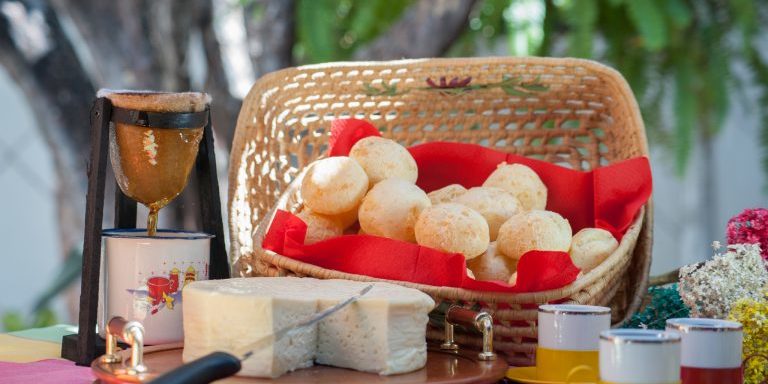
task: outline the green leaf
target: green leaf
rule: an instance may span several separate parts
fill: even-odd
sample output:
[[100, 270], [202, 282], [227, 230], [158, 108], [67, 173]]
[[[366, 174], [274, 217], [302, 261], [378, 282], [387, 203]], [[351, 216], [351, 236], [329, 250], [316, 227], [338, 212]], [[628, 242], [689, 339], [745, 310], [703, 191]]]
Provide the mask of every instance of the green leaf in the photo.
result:
[[710, 104], [707, 108], [709, 121], [708, 126], [709, 130], [708, 135], [713, 135], [719, 133], [722, 129], [729, 106], [729, 89], [728, 85], [730, 80], [730, 63], [726, 55], [727, 53], [720, 50], [709, 52], [705, 76], [706, 80], [706, 84], [702, 89], [709, 94], [707, 98]]
[[25, 324], [24, 320], [20, 313], [13, 311], [4, 313], [2, 319], [3, 326], [5, 331], [10, 332], [22, 330], [28, 328]]
[[665, 47], [667, 43], [667, 35], [668, 33], [663, 12], [658, 4], [657, 0], [635, 0], [627, 2], [627, 9], [629, 17], [639, 32], [647, 49], [651, 51], [658, 51]]
[[520, 75], [513, 76], [508, 74], [503, 74], [502, 77], [502, 83], [506, 83], [515, 84], [519, 83], [522, 79], [522, 76]]
[[57, 324], [58, 320], [54, 311], [46, 307], [34, 313], [35, 318], [31, 321], [27, 321], [18, 311], [10, 311], [3, 314], [2, 319], [3, 328], [7, 332], [11, 332], [23, 330], [31, 328], [38, 328], [51, 326]]
[[[760, 54], [754, 46], [749, 46], [745, 53], [748, 62], [753, 75], [761, 89], [761, 94], [758, 105], [768, 105], [768, 65], [761, 58]], [[759, 142], [762, 152], [762, 156], [761, 161], [764, 174], [768, 174], [768, 108], [763, 107], [759, 108], [761, 117], [761, 124], [759, 134]], [[768, 183], [763, 186], [764, 192], [768, 192]]]
[[693, 16], [688, 4], [683, 0], [667, 0], [663, 2], [665, 12], [671, 21], [673, 26], [679, 29], [685, 29], [690, 25], [693, 19]]
[[358, 46], [372, 40], [382, 33], [386, 31], [393, 23], [399, 19], [405, 9], [412, 4], [412, 0], [368, 0], [364, 1], [352, 1], [349, 16], [345, 19], [346, 32], [355, 37], [354, 46]]
[[751, 0], [731, 0], [727, 2], [730, 7], [736, 21], [736, 25], [740, 28], [745, 39], [749, 39], [758, 29], [759, 25], [758, 16], [761, 11], [756, 8], [759, 2]]
[[58, 323], [57, 317], [54, 312], [49, 308], [44, 308], [39, 311], [36, 314], [33, 326], [35, 328], [39, 328], [52, 326]]
[[312, 63], [333, 61], [342, 59], [342, 52], [339, 42], [339, 32], [337, 16], [337, 2], [332, 0], [299, 0], [297, 4], [297, 34], [306, 55], [305, 61]]
[[572, 30], [569, 35], [569, 53], [573, 56], [588, 58], [592, 56], [593, 42], [595, 38], [595, 26], [598, 16], [598, 9], [597, 0], [580, 0], [571, 2], [568, 6], [563, 9], [566, 15], [565, 20], [571, 26]]
[[549, 87], [544, 85], [538, 84], [522, 84], [519, 86], [523, 88], [526, 90], [534, 92], [543, 92], [549, 90]]
[[509, 95], [516, 96], [526, 97], [531, 95], [531, 93], [519, 89], [515, 86], [506, 85], [502, 85], [500, 88], [507, 94]]
[[677, 174], [681, 176], [685, 173], [692, 149], [694, 138], [694, 126], [697, 119], [697, 99], [694, 84], [695, 69], [689, 56], [683, 54], [679, 56], [675, 70], [675, 96], [674, 100], [675, 126], [674, 146], [675, 152], [675, 169]]
[[380, 96], [384, 95], [389, 96], [393, 96], [406, 93], [410, 90], [406, 89], [402, 91], [398, 91], [397, 84], [395, 83], [391, 84], [391, 85], [384, 83], [381, 84], [380, 88], [376, 86], [369, 83], [363, 83], [363, 91], [366, 95], [371, 96]]

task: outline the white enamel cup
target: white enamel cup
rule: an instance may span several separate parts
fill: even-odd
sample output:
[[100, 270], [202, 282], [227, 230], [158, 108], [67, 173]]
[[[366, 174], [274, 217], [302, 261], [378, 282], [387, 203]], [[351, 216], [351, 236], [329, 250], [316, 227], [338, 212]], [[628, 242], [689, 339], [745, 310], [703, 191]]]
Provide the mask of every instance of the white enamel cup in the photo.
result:
[[680, 383], [680, 336], [675, 333], [653, 330], [627, 329], [616, 329], [602, 332], [600, 336], [599, 370], [601, 383], [661, 384], [669, 384]]
[[666, 320], [666, 330], [680, 334], [682, 343], [681, 365], [686, 367], [709, 368], [732, 368], [741, 367], [743, 331], [740, 323], [726, 320], [699, 318], [680, 318]]
[[701, 383], [738, 384], [743, 383], [742, 360], [743, 326], [737, 322], [717, 319], [699, 318], [680, 318], [666, 320], [666, 331], [678, 333], [681, 337], [681, 375], [683, 384]]
[[597, 378], [598, 364], [599, 336], [601, 332], [610, 329], [610, 308], [597, 306], [562, 304], [557, 305], [540, 305], [538, 311], [538, 343], [536, 359], [537, 376], [538, 380], [564, 382], [568, 380], [579, 381], [593, 381]]
[[210, 256], [210, 239], [214, 236], [204, 233], [164, 230], [159, 230], [155, 236], [149, 237], [144, 229], [111, 229], [103, 231], [103, 239], [98, 320], [99, 335], [105, 337], [106, 322], [114, 316], [120, 316], [126, 319], [139, 321], [145, 329], [144, 342], [149, 345], [179, 342], [183, 340], [182, 311], [182, 289], [192, 281], [208, 279]]
[[597, 351], [599, 348], [598, 343], [600, 332], [610, 329], [610, 308], [598, 306], [561, 304], [539, 305], [538, 314], [538, 347], [554, 350], [579, 351]]
[[679, 333], [682, 340], [682, 353], [680, 363], [685, 367], [708, 368], [732, 368], [741, 367], [741, 349], [744, 336], [741, 324], [733, 321], [714, 319], [668, 319], [667, 324], [667, 331]]

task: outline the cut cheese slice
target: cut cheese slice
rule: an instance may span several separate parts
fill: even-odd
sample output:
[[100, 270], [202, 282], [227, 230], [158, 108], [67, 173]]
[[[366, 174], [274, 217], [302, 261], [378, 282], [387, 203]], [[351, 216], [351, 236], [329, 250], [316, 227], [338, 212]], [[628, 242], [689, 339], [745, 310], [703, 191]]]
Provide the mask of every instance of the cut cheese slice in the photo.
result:
[[[216, 351], [224, 351], [239, 356], [250, 349], [251, 344], [264, 337], [270, 335], [288, 325], [294, 325], [316, 313], [316, 299], [306, 294], [311, 288], [294, 277], [279, 285], [274, 279], [252, 278], [246, 279], [213, 280], [194, 282], [183, 289], [183, 316], [184, 338], [183, 361], [187, 362]], [[315, 354], [317, 336], [315, 326], [275, 341], [269, 339], [254, 350], [254, 355], [243, 362], [239, 375], [262, 377], [277, 377], [287, 372], [312, 365]]]
[[[270, 339], [256, 350], [251, 358], [244, 361], [240, 375], [262, 377], [277, 377], [286, 372], [310, 366], [315, 358], [318, 363], [387, 375], [415, 371], [426, 364], [425, 332], [429, 312], [434, 306], [434, 301], [427, 295], [417, 290], [386, 283], [375, 283], [373, 289], [356, 302], [327, 318], [314, 327], [290, 334], [276, 341]], [[354, 295], [369, 284], [352, 281], [281, 277], [277, 278], [244, 278], [195, 282], [187, 286], [183, 291], [185, 344], [183, 358], [186, 362], [218, 350], [233, 353], [243, 353], [251, 343], [286, 326], [295, 324]]]
[[[371, 291], [355, 303], [343, 309], [319, 324], [316, 363], [387, 375], [409, 372], [419, 369], [425, 365], [427, 356], [425, 333], [429, 312], [434, 306], [434, 301], [428, 296], [420, 291], [391, 284], [377, 283]], [[325, 309], [350, 296], [366, 284], [351, 284], [343, 280], [329, 280], [323, 284], [334, 294], [319, 299], [319, 310]]]

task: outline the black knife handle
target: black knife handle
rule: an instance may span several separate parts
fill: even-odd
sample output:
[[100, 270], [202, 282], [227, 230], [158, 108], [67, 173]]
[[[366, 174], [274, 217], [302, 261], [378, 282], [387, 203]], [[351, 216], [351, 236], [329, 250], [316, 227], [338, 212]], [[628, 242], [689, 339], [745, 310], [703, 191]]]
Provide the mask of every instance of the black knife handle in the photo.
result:
[[150, 384], [207, 384], [233, 375], [240, 371], [241, 367], [241, 363], [238, 358], [230, 354], [223, 352], [214, 352], [183, 365], [173, 370], [166, 373], [150, 382]]

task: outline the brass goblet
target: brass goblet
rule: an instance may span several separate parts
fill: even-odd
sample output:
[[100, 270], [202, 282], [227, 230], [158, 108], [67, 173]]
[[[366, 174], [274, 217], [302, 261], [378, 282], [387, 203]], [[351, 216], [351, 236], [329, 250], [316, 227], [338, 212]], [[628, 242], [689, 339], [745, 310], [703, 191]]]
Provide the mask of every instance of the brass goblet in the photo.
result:
[[[149, 236], [153, 236], [157, 228], [158, 211], [180, 194], [186, 185], [198, 151], [199, 144], [202, 138], [204, 125], [179, 128], [144, 126], [115, 122], [110, 132], [110, 158], [118, 185], [125, 195], [148, 207], [147, 231]], [[161, 113], [185, 113], [205, 111], [211, 99], [207, 94], [194, 92], [174, 93], [143, 91], [122, 91], [100, 90], [97, 96], [109, 98], [113, 106], [113, 114], [117, 111], [136, 113], [152, 112]]]

